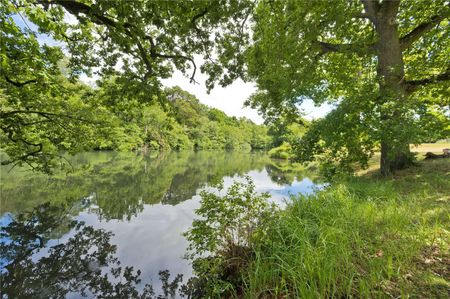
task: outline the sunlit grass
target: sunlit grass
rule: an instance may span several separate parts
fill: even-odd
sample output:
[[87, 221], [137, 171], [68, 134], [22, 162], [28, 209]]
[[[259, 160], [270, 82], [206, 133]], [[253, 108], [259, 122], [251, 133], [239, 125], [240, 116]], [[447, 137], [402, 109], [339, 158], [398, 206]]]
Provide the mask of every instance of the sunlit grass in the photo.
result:
[[360, 298], [399, 297], [444, 298], [448, 295], [450, 227], [450, 163], [447, 159], [436, 161], [421, 161], [416, 167], [400, 172], [389, 178], [368, 175], [347, 179], [336, 183], [329, 189], [312, 196], [295, 198], [292, 203], [272, 225], [268, 238], [264, 239], [255, 249], [255, 257], [245, 274], [245, 298], [336, 298], [353, 297]]
[[[441, 142], [439, 143], [425, 143], [418, 145], [410, 145], [410, 151], [415, 154], [417, 161], [423, 161], [427, 152], [431, 152], [435, 154], [443, 154], [443, 149], [450, 148], [450, 143], [446, 142]], [[365, 169], [360, 169], [356, 171], [356, 175], [363, 175], [376, 172], [379, 170], [380, 157], [380, 153], [376, 152], [369, 160], [368, 163], [368, 167]]]
[[450, 148], [450, 143], [446, 142], [443, 142], [439, 143], [425, 143], [415, 146], [417, 145], [410, 145], [410, 150], [413, 152], [421, 153], [432, 152], [438, 154], [442, 154], [442, 150], [446, 148]]

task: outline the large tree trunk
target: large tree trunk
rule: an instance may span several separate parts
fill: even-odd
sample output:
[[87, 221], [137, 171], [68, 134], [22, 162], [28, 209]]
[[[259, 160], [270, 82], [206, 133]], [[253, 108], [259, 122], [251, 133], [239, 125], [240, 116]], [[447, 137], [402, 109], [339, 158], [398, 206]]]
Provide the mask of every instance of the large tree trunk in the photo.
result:
[[380, 121], [382, 130], [381, 135], [381, 149], [380, 170], [383, 175], [388, 175], [396, 170], [409, 166], [412, 162], [408, 141], [406, 140], [397, 140], [398, 134], [390, 125], [398, 122], [401, 115], [401, 109], [407, 97], [406, 91], [402, 83], [404, 80], [404, 66], [403, 57], [396, 20], [396, 16], [398, 8], [394, 2], [385, 1], [378, 9], [371, 20], [374, 22], [379, 39], [376, 46], [378, 62], [377, 73], [379, 84], [381, 115]]
[[380, 171], [382, 175], [386, 176], [397, 170], [403, 169], [411, 165], [413, 161], [412, 156], [409, 149], [409, 144], [404, 144], [403, 149], [401, 150], [394, 150], [390, 147], [389, 142], [383, 142], [382, 140], [381, 146]]

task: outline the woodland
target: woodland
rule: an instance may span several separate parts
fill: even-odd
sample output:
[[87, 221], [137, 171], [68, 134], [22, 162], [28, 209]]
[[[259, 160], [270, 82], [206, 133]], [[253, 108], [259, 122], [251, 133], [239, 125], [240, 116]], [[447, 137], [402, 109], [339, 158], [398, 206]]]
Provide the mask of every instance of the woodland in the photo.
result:
[[[104, 221], [132, 222], [147, 209], [173, 207], [172, 212], [195, 199], [198, 203], [189, 228], [175, 234], [188, 243], [186, 257], [191, 262], [193, 276], [180, 288], [180, 295], [193, 298], [447, 298], [450, 287], [449, 221], [450, 179], [450, 2], [446, 0], [216, 0], [212, 1], [108, 0], [0, 0], [1, 39], [0, 104], [2, 195], [7, 197], [0, 233], [2, 289], [8, 298], [64, 298], [71, 293], [106, 298], [175, 298], [183, 275], [170, 279], [169, 271], [158, 272], [165, 292], [159, 297], [150, 285], [141, 285], [140, 272], [121, 265], [114, 253], [121, 248], [110, 244], [115, 234], [104, 229], [95, 229], [74, 216], [89, 213]], [[235, 117], [203, 104], [202, 100], [177, 86], [167, 87], [163, 82], [180, 72], [195, 87], [200, 73], [208, 78], [201, 85], [209, 92], [218, 86], [230, 89], [237, 80], [255, 84], [255, 91], [244, 104], [261, 114], [265, 123], [259, 125], [244, 117]], [[268, 182], [278, 184], [274, 193], [307, 183], [314, 185], [313, 191], [289, 195], [282, 208], [270, 201], [271, 196], [256, 190]], [[317, 119], [308, 119], [300, 107], [305, 101], [333, 106], [331, 112]], [[36, 261], [32, 254], [45, 248], [50, 254]], [[65, 244], [51, 245], [69, 232], [73, 233]], [[70, 161], [78, 161], [85, 169], [74, 169]], [[97, 78], [89, 85], [85, 78]], [[224, 185], [224, 177], [234, 181]]]

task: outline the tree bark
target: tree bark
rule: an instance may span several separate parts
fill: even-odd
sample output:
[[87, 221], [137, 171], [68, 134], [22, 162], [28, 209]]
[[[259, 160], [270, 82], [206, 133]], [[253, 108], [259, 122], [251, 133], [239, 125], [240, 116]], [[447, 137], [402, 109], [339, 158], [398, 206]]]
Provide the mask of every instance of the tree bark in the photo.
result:
[[381, 5], [377, 5], [373, 2], [368, 4], [373, 4], [371, 20], [374, 24], [379, 39], [376, 45], [377, 56], [378, 60], [377, 73], [380, 97], [380, 105], [391, 103], [393, 105], [386, 105], [389, 109], [381, 107], [380, 123], [383, 130], [381, 133], [381, 149], [380, 170], [382, 175], [388, 175], [395, 171], [409, 166], [412, 162], [409, 146], [407, 140], [392, 142], [397, 138], [396, 133], [389, 125], [399, 120], [402, 104], [407, 99], [407, 93], [403, 84], [405, 74], [403, 57], [401, 44], [396, 17], [397, 14], [399, 1], [391, 0], [393, 1], [384, 1]]

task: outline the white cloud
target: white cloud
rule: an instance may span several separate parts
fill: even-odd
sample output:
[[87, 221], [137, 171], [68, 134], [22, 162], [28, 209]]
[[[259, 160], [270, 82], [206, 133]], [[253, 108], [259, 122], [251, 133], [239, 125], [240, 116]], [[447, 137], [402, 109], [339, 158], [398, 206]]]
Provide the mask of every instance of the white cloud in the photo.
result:
[[[220, 109], [230, 116], [242, 117], [246, 117], [258, 124], [263, 123], [263, 118], [258, 114], [257, 110], [248, 107], [244, 107], [244, 102], [248, 99], [250, 95], [256, 91], [256, 85], [253, 83], [246, 83], [239, 79], [232, 84], [226, 87], [216, 86], [208, 95], [206, 88], [205, 82], [207, 78], [206, 74], [197, 73], [195, 79], [199, 84], [190, 83], [188, 78], [182, 75], [181, 71], [176, 71], [171, 78], [162, 80], [163, 85], [170, 87], [174, 86], [178, 86], [196, 96], [203, 104]], [[305, 114], [304, 118], [311, 119], [316, 119], [325, 116], [334, 106], [326, 104], [316, 107], [312, 100], [307, 100], [299, 107]], [[196, 57], [195, 61], [198, 66], [202, 64], [201, 58]]]
[[227, 115], [239, 117], [246, 117], [259, 124], [263, 122], [262, 117], [258, 115], [257, 111], [248, 107], [244, 107], [244, 102], [252, 93], [256, 91], [256, 86], [252, 83], [246, 83], [241, 80], [237, 80], [232, 84], [224, 88], [217, 85], [208, 95], [205, 83], [207, 76], [204, 74], [197, 73], [195, 79], [200, 84], [194, 84], [189, 82], [189, 78], [184, 77], [181, 72], [176, 71], [171, 78], [162, 80], [163, 85], [170, 87], [174, 86], [178, 86], [196, 96], [203, 104], [220, 109], [226, 113]]
[[316, 106], [312, 100], [308, 99], [303, 101], [302, 105], [300, 105], [300, 110], [304, 113], [303, 117], [309, 120], [317, 119], [323, 117], [329, 112], [336, 107], [334, 106], [336, 105], [328, 104], [326, 103], [319, 106]]

